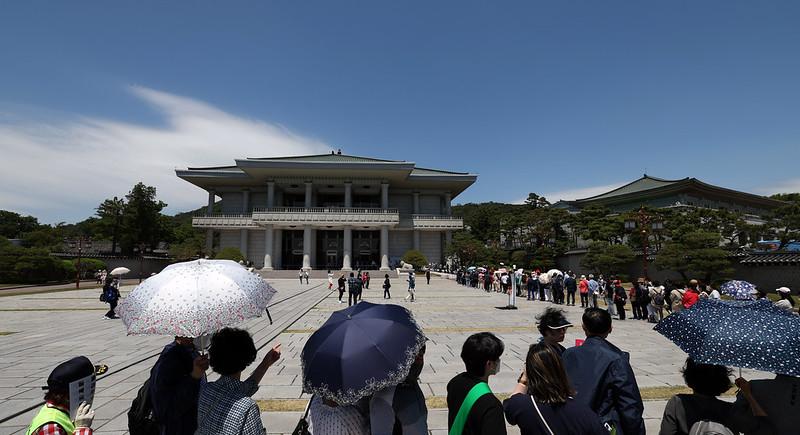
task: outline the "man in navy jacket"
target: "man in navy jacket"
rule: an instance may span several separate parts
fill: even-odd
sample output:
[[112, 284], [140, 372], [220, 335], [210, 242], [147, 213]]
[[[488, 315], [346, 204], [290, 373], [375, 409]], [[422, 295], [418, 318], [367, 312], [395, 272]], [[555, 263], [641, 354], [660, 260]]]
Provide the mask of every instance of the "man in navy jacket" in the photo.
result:
[[617, 435], [636, 435], [645, 434], [645, 427], [643, 419], [643, 404], [635, 377], [629, 362], [629, 355], [610, 343], [606, 339], [611, 330], [611, 317], [607, 311], [596, 308], [588, 308], [582, 316], [583, 328], [587, 337], [583, 345], [567, 349], [562, 356], [568, 376], [576, 392], [575, 400], [584, 402], [599, 415], [603, 422], [616, 428]]

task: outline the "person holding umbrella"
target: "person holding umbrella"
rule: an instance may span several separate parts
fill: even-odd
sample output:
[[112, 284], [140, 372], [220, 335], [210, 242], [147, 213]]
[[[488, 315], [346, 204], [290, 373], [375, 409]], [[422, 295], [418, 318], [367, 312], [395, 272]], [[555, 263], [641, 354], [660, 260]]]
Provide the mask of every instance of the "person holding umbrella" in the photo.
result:
[[738, 432], [737, 425], [733, 420], [734, 415], [732, 403], [720, 400], [716, 397], [729, 390], [733, 385], [730, 380], [731, 370], [725, 366], [719, 365], [697, 363], [690, 356], [681, 371], [686, 385], [692, 390], [692, 394], [678, 394], [669, 399], [664, 410], [659, 435], [672, 435], [693, 433], [703, 425], [716, 429], [722, 434], [721, 428]]
[[[369, 428], [363, 431], [330, 432], [323, 427], [341, 427], [337, 421], [350, 427], [367, 421], [365, 417], [359, 419], [357, 412], [371, 395], [381, 396], [391, 387], [395, 387], [395, 392], [384, 397], [392, 399], [383, 410], [393, 409], [397, 400], [403, 400], [404, 408], [397, 415], [405, 433], [416, 433], [417, 428], [427, 434], [427, 410], [417, 382], [417, 377], [422, 368], [426, 337], [408, 309], [397, 305], [362, 302], [334, 313], [309, 337], [301, 353], [303, 392], [314, 395], [309, 412], [315, 435], [322, 433], [369, 433]], [[344, 422], [343, 417], [350, 418], [351, 422]], [[392, 427], [395, 420], [391, 418]]]

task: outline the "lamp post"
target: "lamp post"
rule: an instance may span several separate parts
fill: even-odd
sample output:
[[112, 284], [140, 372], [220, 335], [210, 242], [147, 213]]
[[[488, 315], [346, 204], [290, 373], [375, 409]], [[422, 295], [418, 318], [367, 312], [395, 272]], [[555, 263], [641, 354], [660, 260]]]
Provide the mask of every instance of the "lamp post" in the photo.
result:
[[624, 226], [626, 231], [632, 232], [637, 231], [640, 233], [642, 240], [643, 262], [643, 274], [646, 279], [649, 279], [648, 272], [648, 261], [649, 233], [663, 230], [663, 223], [657, 215], [648, 214], [643, 205], [632, 219], [625, 219]]
[[68, 244], [70, 248], [77, 248], [76, 275], [76, 289], [80, 289], [81, 269], [81, 261], [82, 249], [85, 242], [87, 249], [91, 249], [92, 245], [91, 242], [91, 238], [81, 235], [75, 240], [71, 240]]

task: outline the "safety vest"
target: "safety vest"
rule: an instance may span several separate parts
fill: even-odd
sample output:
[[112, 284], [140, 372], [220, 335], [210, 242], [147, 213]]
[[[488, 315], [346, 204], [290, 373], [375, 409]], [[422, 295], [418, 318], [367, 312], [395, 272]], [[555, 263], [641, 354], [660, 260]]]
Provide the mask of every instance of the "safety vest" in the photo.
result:
[[48, 405], [44, 405], [39, 412], [34, 418], [25, 435], [31, 435], [35, 430], [48, 423], [55, 423], [62, 427], [69, 435], [73, 435], [75, 428], [73, 423], [70, 419], [68, 414], [63, 411], [53, 407], [49, 407]]

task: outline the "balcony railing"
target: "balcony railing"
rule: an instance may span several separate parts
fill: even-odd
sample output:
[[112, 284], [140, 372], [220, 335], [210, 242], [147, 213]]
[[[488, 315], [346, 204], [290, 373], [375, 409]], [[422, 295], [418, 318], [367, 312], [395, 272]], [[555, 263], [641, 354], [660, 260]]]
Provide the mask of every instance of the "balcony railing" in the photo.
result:
[[308, 208], [302, 207], [273, 207], [267, 208], [254, 209], [253, 214], [254, 222], [262, 224], [327, 226], [344, 225], [376, 226], [385, 225], [396, 225], [400, 222], [398, 209], [365, 208], [315, 207]]
[[459, 217], [440, 215], [428, 215], [416, 214], [411, 216], [411, 221], [413, 229], [427, 229], [450, 230], [457, 230], [463, 228], [463, 219]]
[[197, 215], [192, 218], [192, 226], [199, 228], [256, 228], [259, 226], [254, 222], [251, 214], [228, 214], [214, 213], [216, 214], [204, 215]]

